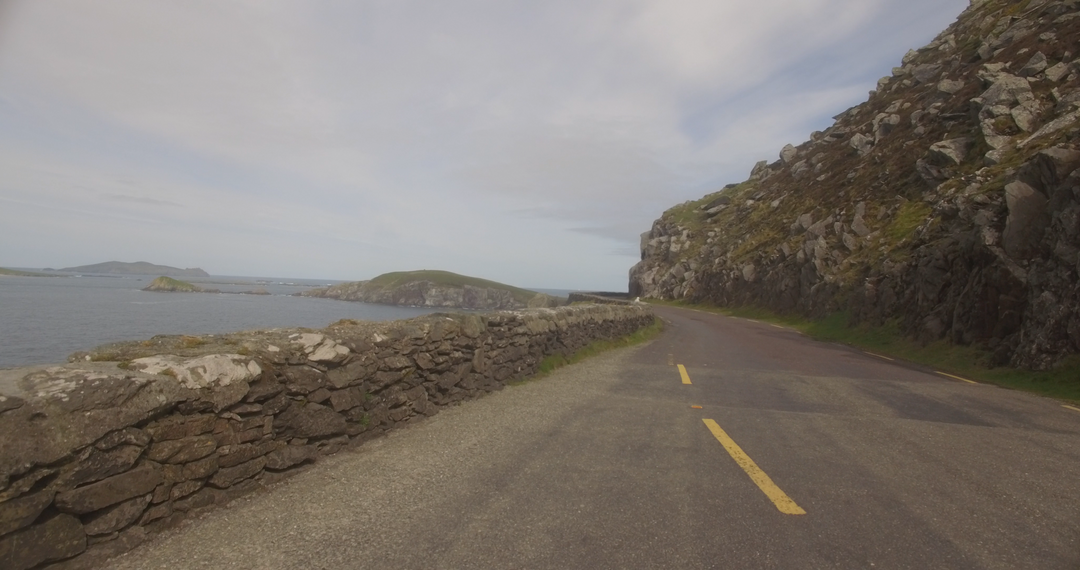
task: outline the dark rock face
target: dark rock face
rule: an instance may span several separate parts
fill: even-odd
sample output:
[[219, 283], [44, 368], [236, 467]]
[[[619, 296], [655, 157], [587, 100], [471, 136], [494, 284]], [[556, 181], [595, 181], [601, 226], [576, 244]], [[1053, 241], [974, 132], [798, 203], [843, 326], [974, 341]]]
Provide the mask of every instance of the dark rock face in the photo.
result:
[[1008, 214], [1004, 230], [1001, 237], [1003, 249], [1011, 258], [1019, 260], [1029, 260], [1037, 254], [1039, 245], [1049, 219], [1049, 213], [1047, 209], [1048, 198], [1024, 182], [1015, 181], [1005, 186], [1006, 200]]
[[59, 493], [55, 501], [56, 507], [62, 511], [77, 514], [90, 513], [140, 495], [150, 493], [162, 480], [161, 472], [147, 465], [90, 485]]
[[1073, 1], [1051, 0], [1029, 3], [1022, 14], [1012, 15], [1016, 2], [988, 0], [973, 4], [927, 47], [909, 52], [866, 102], [836, 116], [834, 125], [801, 145], [785, 147], [778, 162], [756, 164], [748, 181], [667, 211], [642, 239], [642, 261], [630, 271], [631, 296], [757, 306], [814, 317], [845, 310], [855, 322], [898, 322], [909, 335], [927, 341], [944, 339], [989, 350], [997, 363], [1044, 370], [1080, 348], [1080, 194], [1080, 75]]
[[269, 454], [266, 458], [266, 468], [278, 471], [287, 469], [306, 461], [314, 460], [318, 455], [315, 446], [305, 445], [295, 445], [281, 448]]
[[654, 321], [645, 305], [587, 305], [530, 311], [428, 317], [391, 323], [340, 323], [322, 331], [298, 330], [257, 331], [200, 338], [194, 344], [181, 338], [157, 337], [151, 342], [116, 343], [79, 356], [69, 366], [0, 371], [0, 402], [18, 402], [0, 410], [0, 569], [46, 568], [59, 561], [63, 567], [100, 567], [106, 559], [140, 544], [148, 532], [170, 524], [194, 511], [218, 505], [291, 474], [299, 466], [409, 422], [437, 413], [440, 408], [499, 389], [505, 382], [532, 374], [547, 355], [574, 351], [593, 341], [627, 335]]
[[337, 413], [332, 409], [313, 402], [302, 406], [293, 406], [289, 409], [294, 413], [284, 412], [282, 416], [292, 435], [302, 438], [314, 438], [323, 437], [345, 433], [347, 425], [345, 417]]
[[16, 533], [0, 537], [0, 558], [6, 570], [26, 570], [34, 567], [41, 563], [66, 559], [79, 554], [86, 550], [87, 541], [83, 526], [76, 517], [61, 514], [43, 523]]
[[50, 491], [44, 491], [36, 493], [29, 494], [0, 504], [0, 536], [30, 525], [44, 510], [48, 506], [52, 503], [55, 493]]
[[86, 534], [91, 536], [106, 535], [121, 529], [135, 521], [144, 511], [150, 502], [153, 495], [148, 494], [143, 496], [134, 498], [106, 509], [87, 522], [84, 527]]

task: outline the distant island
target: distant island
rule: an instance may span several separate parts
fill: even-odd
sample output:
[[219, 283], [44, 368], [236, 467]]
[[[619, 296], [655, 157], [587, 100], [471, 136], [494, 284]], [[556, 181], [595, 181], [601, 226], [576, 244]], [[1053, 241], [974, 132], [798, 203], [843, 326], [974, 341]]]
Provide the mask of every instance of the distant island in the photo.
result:
[[90, 265], [64, 268], [58, 270], [64, 272], [104, 274], [145, 275], [158, 275], [178, 277], [207, 277], [210, 275], [200, 268], [190, 268], [184, 269], [168, 266], [152, 264], [144, 261], [131, 263], [125, 262], [112, 261]]
[[165, 276], [160, 276], [152, 281], [148, 286], [142, 289], [143, 291], [160, 292], [203, 293], [227, 293], [234, 294], [268, 296], [272, 294], [263, 287], [257, 287], [253, 290], [236, 292], [232, 291], [224, 291], [214, 288], [204, 288], [194, 284]]
[[387, 273], [366, 281], [353, 282], [300, 292], [298, 296], [327, 298], [390, 305], [495, 310], [558, 306], [565, 302], [560, 298], [479, 278], [466, 276], [446, 271], [430, 270]]
[[221, 291], [215, 289], [204, 289], [191, 283], [175, 279], [165, 276], [160, 276], [152, 281], [148, 286], [142, 289], [143, 291], [166, 292], [210, 292], [217, 293]]
[[51, 275], [42, 273], [30, 272], [18, 270], [10, 269], [0, 267], [0, 275], [14, 276], [31, 277], [55, 277], [55, 275]]

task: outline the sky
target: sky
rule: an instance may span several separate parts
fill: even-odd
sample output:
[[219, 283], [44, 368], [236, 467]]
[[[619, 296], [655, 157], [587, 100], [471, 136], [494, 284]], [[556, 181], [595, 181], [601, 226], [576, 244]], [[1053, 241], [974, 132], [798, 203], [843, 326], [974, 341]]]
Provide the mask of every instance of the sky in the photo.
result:
[[783, 144], [798, 144], [833, 123], [831, 117], [861, 102], [908, 50], [926, 45], [968, 5], [967, 0], [352, 0], [0, 0], [0, 267], [57, 268], [117, 260], [203, 268], [211, 274], [354, 280], [399, 270], [442, 269], [525, 287], [626, 291], [628, 270], [639, 260], [639, 238], [666, 209], [746, 179], [755, 161], [776, 159]]

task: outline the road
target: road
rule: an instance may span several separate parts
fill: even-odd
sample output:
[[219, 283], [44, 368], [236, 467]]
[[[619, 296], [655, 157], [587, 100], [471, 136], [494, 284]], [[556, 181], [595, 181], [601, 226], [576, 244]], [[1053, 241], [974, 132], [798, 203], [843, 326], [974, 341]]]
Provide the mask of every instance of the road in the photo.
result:
[[647, 345], [614, 351], [450, 410], [352, 450], [329, 458], [266, 492], [247, 497], [164, 534], [110, 564], [113, 569], [188, 568], [314, 569], [467, 568], [985, 568], [1080, 569], [1080, 412], [1047, 399], [914, 369], [845, 347], [812, 341], [795, 332], [752, 321], [663, 307], [656, 310], [668, 323], [665, 333]]

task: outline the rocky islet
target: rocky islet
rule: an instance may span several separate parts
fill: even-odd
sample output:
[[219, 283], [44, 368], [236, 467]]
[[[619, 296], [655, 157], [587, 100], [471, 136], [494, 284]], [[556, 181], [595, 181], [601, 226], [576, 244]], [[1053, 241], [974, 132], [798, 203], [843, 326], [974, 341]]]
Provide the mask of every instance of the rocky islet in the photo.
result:
[[143, 291], [160, 292], [221, 292], [217, 290], [207, 290], [188, 282], [179, 280], [166, 276], [161, 276], [156, 278], [146, 287], [142, 289]]

